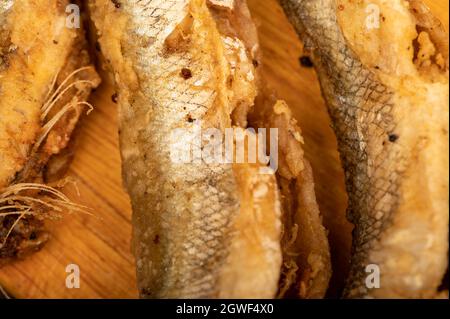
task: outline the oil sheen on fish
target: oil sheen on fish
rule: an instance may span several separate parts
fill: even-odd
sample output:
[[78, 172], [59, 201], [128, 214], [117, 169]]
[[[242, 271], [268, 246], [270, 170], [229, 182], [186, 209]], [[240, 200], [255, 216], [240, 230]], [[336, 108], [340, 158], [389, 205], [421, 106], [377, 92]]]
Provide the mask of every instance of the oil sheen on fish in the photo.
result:
[[[421, 298], [434, 297], [448, 266], [448, 152], [448, 38], [442, 26], [420, 1], [280, 0], [286, 13], [312, 55], [337, 136], [345, 172], [349, 199], [348, 216], [355, 225], [351, 270], [344, 297]], [[379, 269], [380, 281], [378, 286], [375, 277]]]
[[49, 236], [43, 231], [43, 221], [56, 207], [61, 208], [52, 197], [57, 191], [48, 187], [46, 183], [57, 178], [68, 158], [63, 151], [68, 145], [72, 132], [86, 107], [86, 101], [92, 88], [98, 85], [99, 79], [89, 60], [83, 30], [79, 28], [70, 28], [66, 26], [66, 7], [71, 3], [68, 1], [7, 0], [0, 3], [0, 265], [8, 260], [23, 256], [40, 248]]
[[[113, 70], [119, 98], [120, 136], [124, 183], [130, 195], [133, 208], [133, 246], [137, 267], [138, 287], [142, 298], [273, 298], [277, 292], [282, 259], [280, 246], [281, 210], [275, 174], [259, 174], [259, 164], [231, 164], [209, 163], [203, 159], [189, 163], [177, 163], [170, 159], [173, 129], [193, 130], [200, 120], [202, 129], [216, 128], [222, 131], [238, 124], [245, 126], [246, 111], [253, 105], [257, 90], [251, 44], [231, 28], [223, 28], [218, 23], [224, 11], [234, 10], [240, 1], [170, 0], [127, 0], [114, 3], [108, 0], [90, 0], [89, 10], [98, 33], [102, 54]], [[184, 144], [192, 143], [187, 139]]]

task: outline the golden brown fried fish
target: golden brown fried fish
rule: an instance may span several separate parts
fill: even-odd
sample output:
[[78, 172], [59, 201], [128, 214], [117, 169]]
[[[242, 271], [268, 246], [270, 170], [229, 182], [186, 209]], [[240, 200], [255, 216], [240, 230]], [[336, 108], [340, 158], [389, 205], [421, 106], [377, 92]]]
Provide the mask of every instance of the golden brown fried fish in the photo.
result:
[[257, 165], [208, 163], [202, 158], [197, 162], [179, 164], [171, 161], [171, 136], [174, 129], [192, 130], [200, 119], [203, 129], [216, 128], [222, 131], [232, 126], [232, 112], [238, 108], [252, 105], [256, 92], [251, 54], [239, 38], [221, 34], [205, 1], [122, 1], [118, 7], [109, 1], [90, 1], [90, 10], [99, 34], [102, 53], [111, 63], [119, 93], [120, 135], [124, 182], [133, 203], [134, 247], [137, 264], [138, 286], [142, 297], [179, 298], [242, 298], [247, 297], [270, 298], [276, 295], [281, 263], [280, 238], [281, 227], [278, 192], [274, 175], [261, 175]]
[[[170, 159], [173, 129], [195, 130], [196, 121], [201, 121], [202, 129], [216, 128], [223, 131], [231, 127], [245, 129], [249, 123], [248, 114], [261, 87], [256, 69], [259, 63], [258, 39], [245, 1], [210, 0], [138, 1], [122, 1], [117, 6], [106, 0], [90, 0], [90, 11], [99, 35], [100, 49], [113, 70], [119, 93], [120, 134], [124, 182], [133, 203], [134, 250], [137, 261], [138, 286], [142, 297], [183, 298], [274, 298], [277, 294], [282, 266], [281, 209], [277, 180], [274, 173], [260, 174], [261, 164], [221, 164], [204, 162], [176, 164]], [[313, 194], [312, 176], [305, 176], [304, 180], [311, 184], [298, 196], [306, 198], [317, 208]], [[302, 167], [303, 153], [299, 153], [298, 163]], [[320, 216], [316, 210], [313, 214], [318, 221]], [[306, 201], [299, 205], [311, 205]]]
[[[66, 157], [63, 150], [67, 147], [73, 131], [87, 105], [86, 101], [92, 88], [98, 85], [99, 79], [89, 61], [83, 30], [75, 25], [72, 29], [67, 24], [67, 15], [66, 11], [69, 1], [6, 0], [0, 3], [0, 264], [12, 258], [21, 257], [28, 253], [39, 249], [49, 236], [43, 231], [43, 219], [49, 217], [51, 212], [76, 207], [68, 202], [66, 197], [45, 183], [58, 177], [59, 173], [55, 165], [47, 165], [51, 162], [61, 166], [61, 160]], [[57, 162], [56, 157], [64, 155]]]
[[[345, 293], [345, 297], [423, 298], [434, 296], [447, 267], [449, 210], [448, 205], [448, 114], [449, 110], [448, 71], [448, 48], [447, 37], [441, 25], [420, 1], [281, 0], [284, 9], [306, 45], [311, 50], [322, 88], [335, 128], [346, 173], [347, 189], [350, 197], [349, 216], [355, 226], [352, 263]], [[379, 269], [381, 279], [379, 288], [371, 275], [376, 275]]]

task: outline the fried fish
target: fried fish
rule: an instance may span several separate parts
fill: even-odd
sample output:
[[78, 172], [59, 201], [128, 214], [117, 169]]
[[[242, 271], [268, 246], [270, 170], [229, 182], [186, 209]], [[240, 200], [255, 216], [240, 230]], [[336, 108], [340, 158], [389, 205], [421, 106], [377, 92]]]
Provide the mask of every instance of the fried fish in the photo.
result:
[[90, 62], [81, 25], [70, 27], [67, 23], [67, 11], [70, 1], [7, 0], [0, 3], [0, 265], [11, 259], [23, 256], [40, 248], [48, 240], [48, 235], [44, 230], [43, 220], [64, 209], [77, 208], [64, 195], [47, 184], [59, 178], [70, 157], [66, 151], [72, 133], [82, 114], [88, 107], [87, 99], [92, 89], [98, 85], [100, 80]]
[[[245, 1], [215, 0], [125, 1], [89, 0], [90, 12], [98, 33], [101, 52], [113, 71], [119, 97], [120, 137], [124, 184], [130, 195], [133, 208], [133, 249], [136, 257], [138, 284], [141, 298], [272, 298], [278, 295], [283, 260], [282, 241], [284, 210], [275, 172], [260, 174], [264, 165], [251, 163], [208, 163], [201, 157], [193, 162], [178, 164], [171, 161], [172, 132], [180, 128], [190, 133], [201, 120], [201, 130], [214, 128], [223, 131], [230, 128], [245, 130], [251, 124], [248, 115], [253, 108], [261, 87], [257, 70], [260, 57], [256, 32]], [[311, 183], [303, 194], [310, 201], [301, 204], [317, 207]], [[204, 147], [181, 135], [181, 145], [194, 146], [193, 153]], [[294, 158], [290, 159], [291, 166], [299, 165], [295, 178], [303, 170], [301, 151], [296, 164]], [[299, 284], [296, 272], [293, 281], [288, 287]], [[319, 213], [314, 210], [314, 223], [320, 219]], [[305, 280], [304, 291], [309, 291], [310, 282]], [[247, 130], [247, 141], [256, 136]], [[311, 181], [312, 177], [308, 175], [303, 182]], [[291, 255], [292, 262], [298, 261]]]
[[[280, 206], [275, 177], [271, 175], [260, 175], [256, 165], [207, 163], [201, 157], [197, 163], [174, 163], [171, 159], [171, 134], [174, 129], [192, 130], [197, 121], [201, 121], [201, 129], [215, 128], [222, 130], [232, 127], [232, 114], [240, 104], [242, 109], [251, 104], [256, 94], [256, 86], [252, 78], [254, 70], [250, 53], [240, 39], [221, 35], [205, 1], [198, 0], [154, 1], [121, 1], [119, 6], [107, 0], [90, 1], [90, 12], [98, 32], [102, 53], [111, 63], [118, 89], [120, 126], [120, 138], [124, 183], [130, 195], [133, 208], [133, 245], [137, 267], [138, 287], [142, 298], [242, 298], [246, 297], [271, 298], [276, 294], [281, 263], [280, 238]], [[264, 196], [252, 196], [255, 192]]]
[[280, 0], [281, 4], [312, 56], [335, 129], [345, 171], [349, 201], [348, 216], [355, 225], [351, 270], [343, 296], [353, 298], [433, 298], [448, 266], [448, 224], [449, 220], [448, 175], [448, 124], [449, 100], [448, 77], [448, 37], [442, 26], [421, 1], [284, 0]]

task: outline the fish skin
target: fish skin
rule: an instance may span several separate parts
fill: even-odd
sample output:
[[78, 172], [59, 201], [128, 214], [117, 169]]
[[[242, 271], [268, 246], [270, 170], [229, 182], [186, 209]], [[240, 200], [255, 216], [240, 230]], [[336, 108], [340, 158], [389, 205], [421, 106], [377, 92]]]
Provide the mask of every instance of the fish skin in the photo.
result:
[[[366, 67], [349, 45], [338, 22], [336, 0], [280, 0], [285, 12], [307, 47], [312, 53], [324, 97], [334, 124], [346, 177], [349, 200], [348, 217], [355, 224], [350, 273], [343, 296], [349, 298], [429, 298], [434, 296], [447, 267], [448, 239], [448, 94], [436, 103], [430, 103], [432, 110], [426, 110], [389, 82], [384, 82], [377, 72]], [[365, 282], [368, 275], [365, 268], [372, 263], [380, 267], [381, 287], [377, 289], [369, 289]], [[422, 123], [414, 127], [415, 131], [407, 130], [417, 118], [430, 115], [430, 125]], [[411, 105], [407, 110], [403, 109], [402, 99]], [[432, 90], [434, 83], [424, 88]]]
[[[239, 52], [245, 52], [245, 47], [239, 39], [231, 38], [231, 45], [227, 46], [220, 34], [205, 1], [196, 0], [144, 1], [131, 0], [121, 1], [119, 9], [107, 0], [89, 1], [90, 13], [97, 29], [103, 55], [110, 61], [119, 95], [120, 142], [123, 165], [124, 184], [130, 195], [133, 208], [133, 248], [136, 259], [138, 286], [141, 298], [272, 298], [276, 295], [281, 264], [280, 239], [280, 207], [275, 177], [271, 175], [258, 175], [258, 168], [253, 165], [209, 164], [205, 163], [175, 164], [170, 159], [171, 131], [176, 128], [193, 129], [192, 120], [202, 120], [203, 128], [218, 128], [222, 130], [232, 126], [231, 115], [240, 100], [234, 96], [237, 91], [226, 86], [228, 76], [233, 75], [227, 58], [236, 54], [233, 47], [237, 47]], [[253, 81], [248, 81], [248, 91], [244, 92], [241, 100], [253, 100], [256, 93]], [[192, 77], [184, 78], [179, 74], [183, 68], [188, 68]], [[251, 194], [263, 189], [267, 196], [260, 198]], [[251, 60], [238, 65], [238, 69], [251, 64]]]

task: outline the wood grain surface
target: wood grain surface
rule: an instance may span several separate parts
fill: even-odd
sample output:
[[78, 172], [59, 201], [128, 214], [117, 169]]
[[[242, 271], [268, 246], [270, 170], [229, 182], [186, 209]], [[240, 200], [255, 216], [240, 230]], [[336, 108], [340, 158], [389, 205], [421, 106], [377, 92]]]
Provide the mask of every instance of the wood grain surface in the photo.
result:
[[[92, 209], [93, 216], [75, 213], [66, 215], [62, 220], [48, 224], [52, 237], [44, 249], [29, 258], [0, 269], [0, 284], [15, 298], [137, 298], [135, 279], [134, 259], [130, 251], [131, 227], [131, 210], [128, 198], [122, 188], [117, 128], [117, 111], [111, 97], [115, 93], [106, 75], [104, 82], [91, 99], [96, 109], [85, 120], [78, 133], [77, 152], [68, 174], [77, 181], [79, 196], [75, 187], [68, 186], [65, 191], [73, 200]], [[304, 134], [306, 156], [311, 161], [314, 171], [317, 196], [326, 227], [328, 228], [334, 266], [334, 272], [330, 295], [335, 296], [341, 286], [346, 272], [350, 246], [351, 226], [345, 219], [346, 199], [343, 174], [338, 156], [336, 142], [313, 68], [300, 67], [299, 58], [302, 54], [302, 46], [279, 6], [275, 0], [249, 0], [251, 11], [259, 29], [262, 49], [265, 58], [264, 73], [272, 89], [293, 108]], [[426, 2], [448, 29], [448, 14], [449, 4], [447, 0], [427, 0]], [[66, 267], [71, 264], [79, 265], [81, 277], [80, 289], [67, 289], [66, 284]]]

